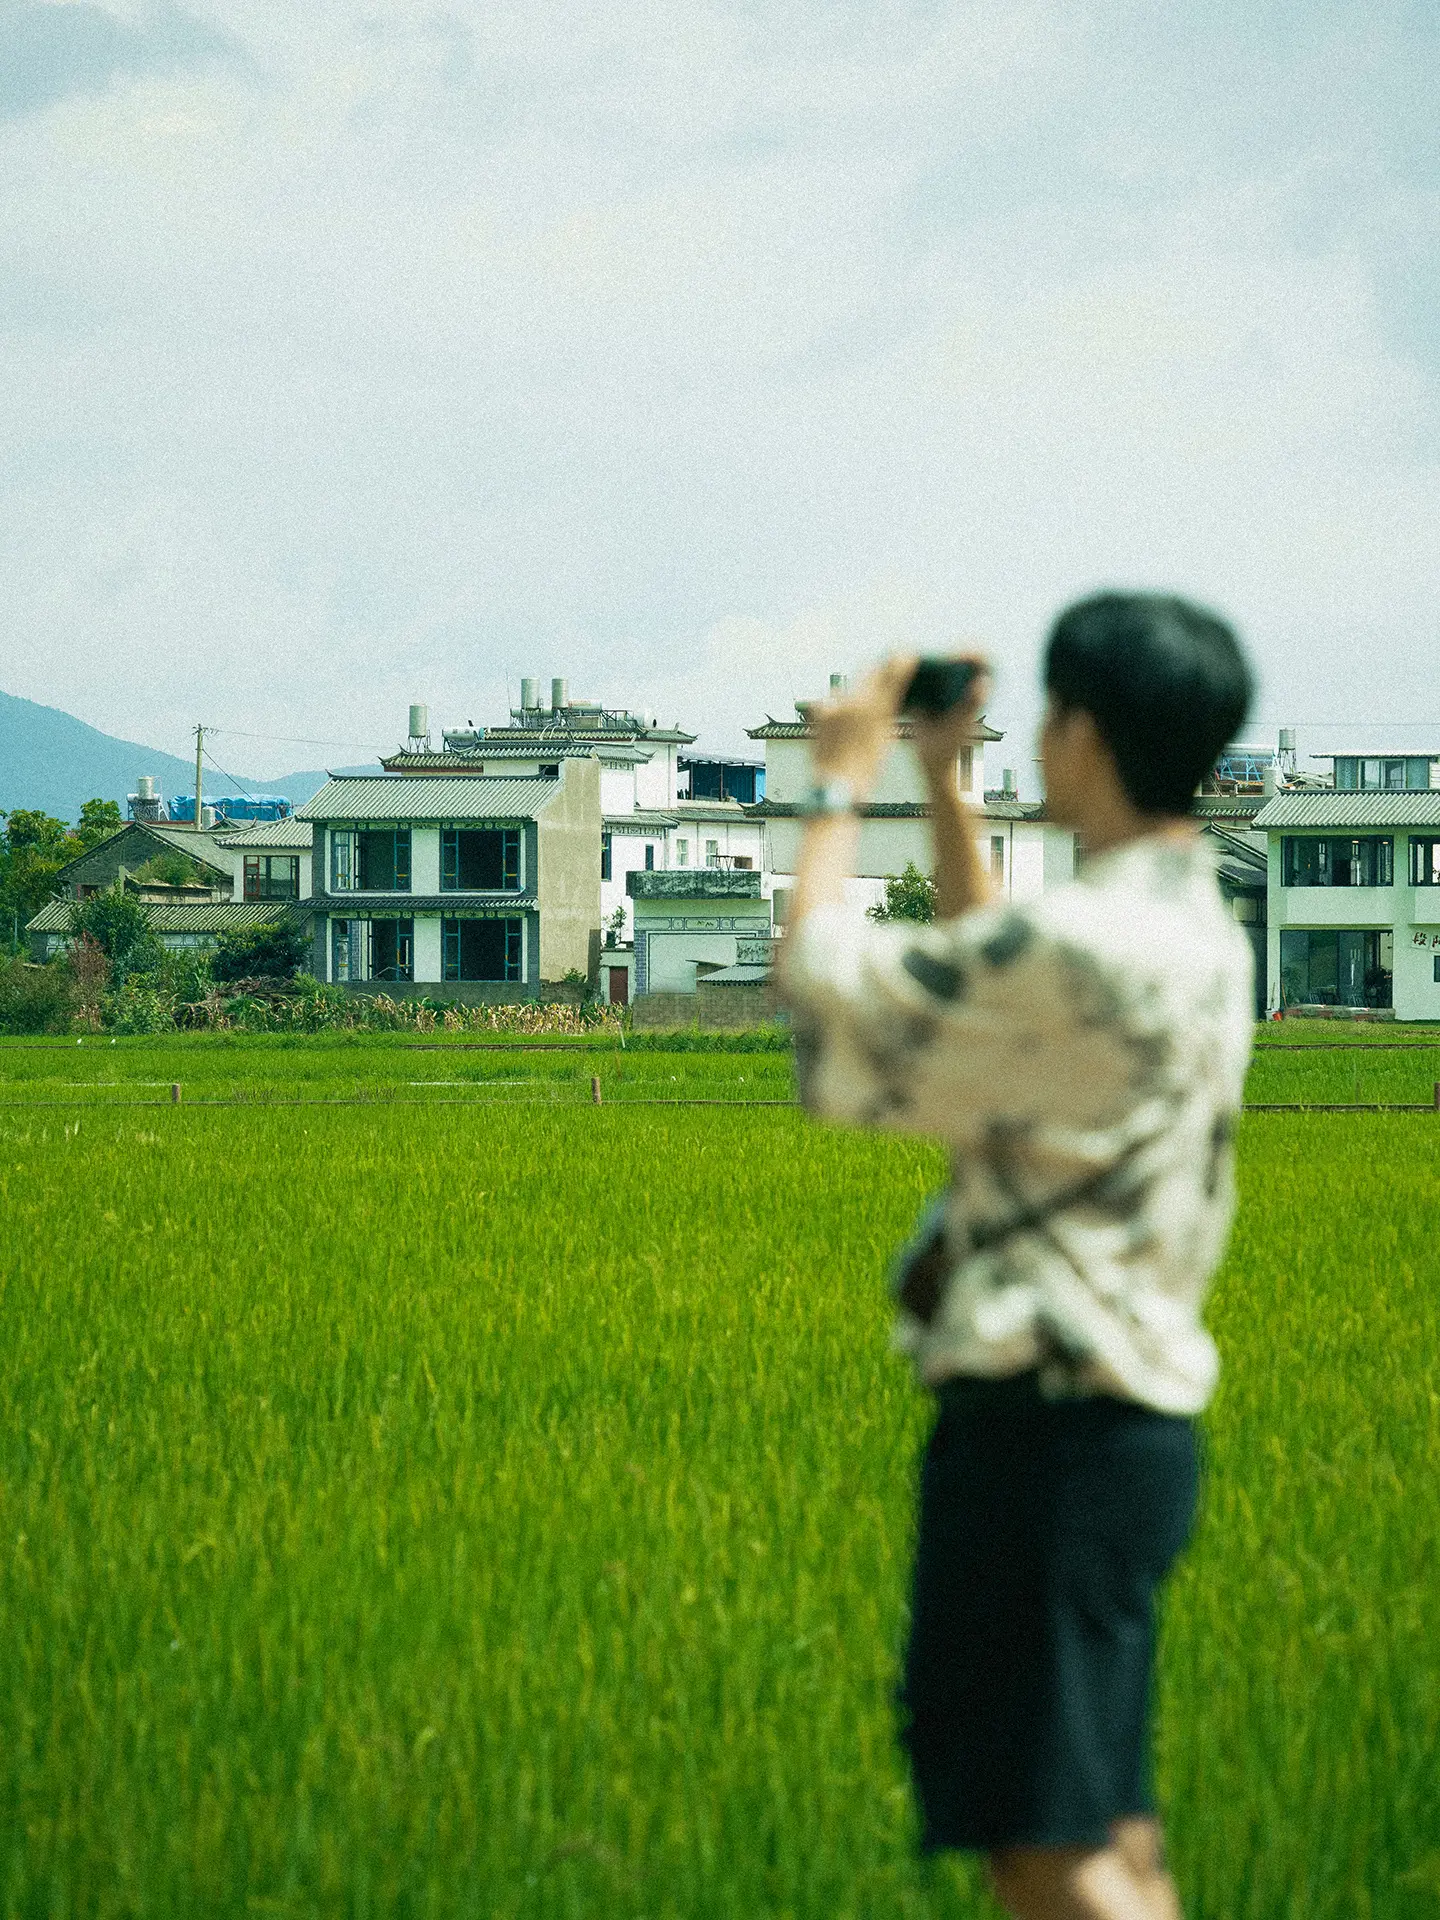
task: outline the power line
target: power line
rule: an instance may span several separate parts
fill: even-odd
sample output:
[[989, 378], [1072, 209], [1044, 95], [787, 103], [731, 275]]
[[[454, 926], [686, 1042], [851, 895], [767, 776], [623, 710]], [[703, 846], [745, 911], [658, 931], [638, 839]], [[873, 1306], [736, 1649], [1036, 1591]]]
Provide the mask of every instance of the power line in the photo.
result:
[[207, 732], [223, 732], [238, 737], [290, 744], [300, 744], [380, 751], [384, 750], [383, 743], [344, 741], [291, 736], [277, 736], [231, 728], [207, 728]]

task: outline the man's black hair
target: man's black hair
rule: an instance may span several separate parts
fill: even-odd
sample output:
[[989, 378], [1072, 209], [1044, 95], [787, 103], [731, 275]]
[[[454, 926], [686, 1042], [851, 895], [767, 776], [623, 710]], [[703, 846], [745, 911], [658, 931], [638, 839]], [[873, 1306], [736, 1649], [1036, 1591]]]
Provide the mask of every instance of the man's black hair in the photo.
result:
[[1088, 711], [1114, 757], [1122, 785], [1133, 806], [1147, 814], [1188, 814], [1195, 790], [1246, 717], [1253, 691], [1251, 671], [1232, 628], [1214, 613], [1174, 596], [1106, 591], [1072, 605], [1060, 615], [1050, 635], [1045, 662], [1045, 688], [1058, 707]]

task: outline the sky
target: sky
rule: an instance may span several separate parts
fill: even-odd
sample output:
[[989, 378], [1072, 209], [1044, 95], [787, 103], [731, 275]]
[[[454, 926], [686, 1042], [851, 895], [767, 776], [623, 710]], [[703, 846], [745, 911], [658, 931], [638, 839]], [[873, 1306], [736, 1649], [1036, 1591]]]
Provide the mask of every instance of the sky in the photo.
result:
[[408, 702], [427, 701], [435, 727], [499, 721], [523, 673], [684, 724], [714, 750], [759, 752], [743, 732], [888, 650], [986, 646], [1000, 669], [991, 715], [1028, 792], [1038, 652], [1058, 607], [1102, 584], [1189, 592], [1236, 620], [1262, 677], [1251, 738], [1298, 725], [1302, 755], [1347, 742], [1440, 747], [1440, 0], [1199, 0], [1187, 5], [1096, 0], [752, 0], [498, 0], [446, 7], [390, 0], [189, 0], [186, 5], [0, 3], [0, 687], [178, 753], [196, 720], [216, 726], [215, 754], [258, 773], [359, 760], [403, 736]]

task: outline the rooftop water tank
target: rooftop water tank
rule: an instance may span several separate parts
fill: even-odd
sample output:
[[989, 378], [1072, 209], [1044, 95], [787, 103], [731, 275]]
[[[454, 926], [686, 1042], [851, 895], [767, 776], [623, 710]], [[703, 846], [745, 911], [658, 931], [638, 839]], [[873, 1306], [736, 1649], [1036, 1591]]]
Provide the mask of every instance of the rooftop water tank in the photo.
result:
[[429, 736], [428, 705], [412, 703], [409, 708], [409, 738], [418, 739]]
[[538, 706], [537, 682], [535, 678], [527, 677], [521, 679], [520, 688], [520, 704], [522, 711], [534, 711]]
[[144, 775], [137, 778], [137, 798], [146, 803], [157, 799], [155, 776]]
[[563, 678], [558, 677], [551, 680], [551, 703], [554, 710], [559, 711], [565, 708], [568, 703], [568, 694], [567, 681]]

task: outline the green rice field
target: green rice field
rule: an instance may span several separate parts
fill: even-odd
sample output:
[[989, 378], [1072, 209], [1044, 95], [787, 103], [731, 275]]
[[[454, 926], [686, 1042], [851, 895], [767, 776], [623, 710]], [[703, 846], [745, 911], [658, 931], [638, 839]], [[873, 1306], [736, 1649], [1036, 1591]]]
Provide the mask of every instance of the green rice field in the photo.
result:
[[[480, 1048], [394, 1037], [241, 1038], [0, 1043], [0, 1912], [5, 1916], [727, 1916], [847, 1917], [992, 1915], [971, 1866], [918, 1864], [890, 1702], [904, 1617], [912, 1473], [928, 1410], [887, 1345], [886, 1259], [942, 1167], [930, 1145], [817, 1127], [792, 1107], [788, 1055], [774, 1047]], [[1226, 1372], [1208, 1421], [1206, 1510], [1164, 1621], [1158, 1767], [1175, 1867], [1192, 1920], [1435, 1920], [1440, 1889], [1440, 1115], [1253, 1113], [1240, 1128], [1242, 1215], [1211, 1309]], [[1428, 1101], [1440, 1064], [1423, 1031], [1325, 1032], [1356, 1047], [1280, 1050], [1301, 1023], [1263, 1033], [1251, 1099]]]

